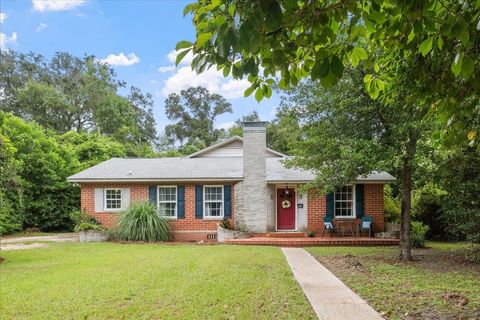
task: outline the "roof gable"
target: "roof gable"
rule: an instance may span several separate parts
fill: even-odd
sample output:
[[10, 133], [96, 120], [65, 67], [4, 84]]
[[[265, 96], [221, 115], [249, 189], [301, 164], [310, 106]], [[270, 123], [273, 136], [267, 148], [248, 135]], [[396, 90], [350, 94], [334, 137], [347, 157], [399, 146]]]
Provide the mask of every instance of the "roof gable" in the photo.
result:
[[[199, 158], [203, 157], [214, 158], [224, 158], [239, 157], [243, 157], [243, 138], [238, 136], [234, 136], [230, 138], [208, 147], [187, 156], [187, 158]], [[286, 155], [266, 147], [266, 157], [272, 157], [281, 158], [286, 157]]]

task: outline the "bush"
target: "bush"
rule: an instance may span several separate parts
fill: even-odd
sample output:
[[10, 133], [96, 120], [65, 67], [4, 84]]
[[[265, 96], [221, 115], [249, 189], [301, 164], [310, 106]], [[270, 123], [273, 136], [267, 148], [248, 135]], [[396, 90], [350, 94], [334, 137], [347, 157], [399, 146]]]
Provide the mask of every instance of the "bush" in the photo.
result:
[[2, 202], [0, 197], [0, 235], [4, 235], [12, 233], [16, 231], [22, 230], [22, 218], [16, 214], [12, 207], [6, 202]]
[[392, 222], [396, 223], [400, 221], [400, 206], [397, 199], [393, 197], [392, 192], [392, 187], [389, 185], [385, 185], [384, 190], [384, 205], [385, 221], [388, 222]]
[[156, 206], [147, 202], [143, 202], [139, 203], [133, 204], [131, 208], [121, 213], [119, 217], [117, 229], [115, 231], [115, 237], [120, 240], [127, 241], [144, 241], [148, 242], [161, 241], [166, 241], [170, 240], [170, 227], [169, 222], [166, 218], [162, 217], [158, 214]]
[[70, 213], [70, 219], [75, 223], [75, 227], [76, 226], [83, 222], [87, 222], [92, 224], [101, 225], [101, 224], [95, 217], [91, 216], [83, 209], [79, 210], [76, 210]]
[[442, 217], [442, 213], [446, 195], [447, 195], [446, 191], [431, 183], [429, 183], [418, 189], [413, 191], [412, 200], [412, 212], [414, 219], [428, 225], [430, 228], [426, 235], [430, 239], [436, 239], [447, 240], [445, 229], [446, 227], [444, 219]]
[[480, 244], [476, 244], [472, 243], [474, 244], [470, 244], [464, 251], [465, 260], [475, 263], [480, 264]]
[[106, 230], [100, 225], [95, 223], [87, 222], [80, 222], [75, 228], [75, 232], [85, 231], [92, 230], [96, 230], [101, 231]]
[[421, 222], [417, 221], [413, 221], [411, 224], [410, 240], [412, 247], [419, 248], [424, 248], [425, 246], [425, 236], [429, 229], [429, 226], [426, 225]]
[[231, 220], [228, 218], [224, 218], [220, 224], [220, 226], [221, 228], [230, 230], [234, 230], [234, 228], [231, 223]]

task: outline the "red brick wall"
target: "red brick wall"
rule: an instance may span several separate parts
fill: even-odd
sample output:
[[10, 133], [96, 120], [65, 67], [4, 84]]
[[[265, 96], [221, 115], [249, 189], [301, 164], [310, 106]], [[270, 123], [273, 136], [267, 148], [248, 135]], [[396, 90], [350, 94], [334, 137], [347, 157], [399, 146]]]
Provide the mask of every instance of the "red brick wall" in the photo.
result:
[[[222, 220], [200, 219], [195, 219], [195, 184], [185, 184], [181, 183], [185, 186], [185, 219], [171, 220], [171, 225], [175, 240], [180, 241], [192, 241], [207, 240], [207, 234], [216, 234], [217, 225]], [[118, 217], [118, 213], [112, 212], [95, 212], [94, 199], [94, 188], [130, 188], [131, 196], [131, 202], [148, 200], [148, 189], [150, 184], [112, 184], [98, 183], [96, 184], [86, 183], [81, 185], [81, 207], [90, 215], [94, 217], [102, 223], [105, 227], [111, 228], [115, 226]], [[234, 188], [232, 184], [232, 193], [231, 197], [232, 201], [232, 215], [231, 220], [234, 224]], [[208, 183], [213, 185], [225, 184], [217, 182], [218, 183]]]
[[[364, 184], [364, 195], [365, 215], [373, 217], [373, 232], [380, 232], [384, 231], [384, 199], [383, 184]], [[318, 196], [314, 191], [310, 191], [308, 195], [308, 229], [317, 232], [322, 232], [324, 227], [323, 224], [323, 219], [326, 214], [326, 196]]]

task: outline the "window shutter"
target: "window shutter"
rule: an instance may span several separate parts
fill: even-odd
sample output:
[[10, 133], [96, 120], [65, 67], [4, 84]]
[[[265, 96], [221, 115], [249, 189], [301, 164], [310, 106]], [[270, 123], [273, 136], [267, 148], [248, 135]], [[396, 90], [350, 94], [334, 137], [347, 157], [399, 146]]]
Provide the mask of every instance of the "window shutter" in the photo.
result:
[[121, 207], [122, 205], [121, 209], [124, 210], [130, 207], [130, 188], [123, 188], [121, 190], [122, 194], [122, 198]]
[[180, 219], [184, 219], [185, 217], [185, 187], [184, 185], [181, 185], [177, 186], [177, 218]]
[[231, 218], [232, 206], [231, 197], [231, 186], [229, 185], [224, 185], [224, 217], [227, 218]]
[[196, 185], [195, 188], [195, 215], [196, 219], [202, 219], [203, 217], [203, 186], [201, 185]]
[[102, 188], [95, 188], [94, 191], [94, 202], [95, 212], [101, 212], [105, 211], [104, 208], [104, 189]]
[[359, 184], [355, 185], [355, 194], [356, 200], [355, 198], [356, 204], [355, 202], [356, 210], [356, 217], [360, 219], [363, 217], [364, 217], [364, 185], [362, 184]]
[[334, 218], [334, 194], [335, 193], [331, 192], [326, 195], [326, 216], [332, 218]]
[[157, 206], [157, 186], [149, 186], [149, 202], [154, 205]]

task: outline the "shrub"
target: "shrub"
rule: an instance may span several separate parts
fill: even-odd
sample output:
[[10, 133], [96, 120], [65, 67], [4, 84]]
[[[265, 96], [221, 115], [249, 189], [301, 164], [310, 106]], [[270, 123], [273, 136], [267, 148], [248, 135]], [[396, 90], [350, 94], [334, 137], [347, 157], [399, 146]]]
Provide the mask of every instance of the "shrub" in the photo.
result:
[[473, 243], [469, 245], [464, 251], [465, 260], [475, 263], [480, 264], [480, 244], [477, 244]]
[[147, 202], [134, 203], [131, 208], [121, 213], [119, 217], [117, 229], [115, 231], [115, 237], [120, 240], [127, 241], [144, 241], [148, 242], [161, 241], [168, 241], [170, 238], [170, 226], [168, 220], [158, 214], [156, 206]]
[[92, 230], [96, 230], [101, 231], [106, 230], [100, 225], [95, 223], [87, 222], [80, 222], [75, 228], [75, 232], [85, 231]]
[[87, 222], [92, 224], [101, 225], [101, 224], [95, 217], [91, 216], [83, 209], [79, 210], [76, 210], [70, 213], [70, 219], [75, 223], [75, 227], [76, 226], [83, 222]]
[[392, 195], [392, 189], [390, 185], [385, 185], [384, 192], [384, 205], [385, 221], [388, 222], [399, 222], [400, 220], [400, 206], [397, 199]]
[[0, 201], [0, 235], [4, 235], [9, 234], [16, 231], [20, 231], [22, 228], [22, 218], [16, 214], [12, 207], [7, 204], [9, 203]]
[[425, 236], [429, 229], [429, 226], [426, 225], [421, 222], [417, 221], [413, 221], [411, 224], [410, 241], [412, 246], [416, 248], [424, 248], [425, 246]]
[[427, 184], [413, 192], [412, 199], [412, 212], [414, 219], [428, 225], [430, 228], [427, 234], [427, 238], [441, 239], [445, 240], [446, 238], [445, 228], [446, 228], [444, 219], [442, 217], [443, 206], [445, 202], [445, 198], [447, 194], [444, 190], [431, 183], [427, 183]]
[[224, 228], [222, 229], [234, 230], [234, 228], [231, 223], [231, 220], [230, 219], [225, 217], [220, 224], [220, 227]]

